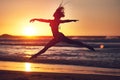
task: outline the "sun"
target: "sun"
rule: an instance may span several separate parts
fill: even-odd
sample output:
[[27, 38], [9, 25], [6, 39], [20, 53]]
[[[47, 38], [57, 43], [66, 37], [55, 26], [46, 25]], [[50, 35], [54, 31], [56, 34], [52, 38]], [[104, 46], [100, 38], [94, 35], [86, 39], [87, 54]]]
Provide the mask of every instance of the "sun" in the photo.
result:
[[29, 26], [31, 25], [24, 27], [23, 31], [23, 35], [28, 36], [35, 36], [37, 32], [36, 28], [33, 26]]

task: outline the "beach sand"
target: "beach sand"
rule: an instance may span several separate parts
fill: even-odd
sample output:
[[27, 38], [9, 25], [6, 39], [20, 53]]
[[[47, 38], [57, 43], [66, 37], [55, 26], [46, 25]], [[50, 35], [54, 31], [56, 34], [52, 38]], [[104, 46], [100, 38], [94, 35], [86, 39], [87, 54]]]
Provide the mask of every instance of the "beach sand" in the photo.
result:
[[104, 75], [100, 75], [94, 74], [96, 75], [90, 74], [78, 74], [64, 73], [55, 73], [41, 72], [30, 72], [18, 71], [14, 71], [0, 70], [0, 80], [120, 80], [120, 76], [112, 76]]

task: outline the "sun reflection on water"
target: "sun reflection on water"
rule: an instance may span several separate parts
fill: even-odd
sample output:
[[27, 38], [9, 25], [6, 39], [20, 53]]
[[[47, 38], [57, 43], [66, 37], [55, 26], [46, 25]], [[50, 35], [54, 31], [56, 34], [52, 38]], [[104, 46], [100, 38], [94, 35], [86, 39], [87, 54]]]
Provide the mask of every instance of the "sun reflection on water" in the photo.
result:
[[31, 70], [31, 63], [26, 62], [25, 65], [25, 70], [26, 72], [30, 72]]

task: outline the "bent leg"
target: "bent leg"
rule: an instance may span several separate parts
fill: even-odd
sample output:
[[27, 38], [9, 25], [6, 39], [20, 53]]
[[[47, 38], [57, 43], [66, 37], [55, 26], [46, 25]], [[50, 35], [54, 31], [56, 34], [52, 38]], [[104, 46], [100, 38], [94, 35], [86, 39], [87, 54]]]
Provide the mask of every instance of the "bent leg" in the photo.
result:
[[64, 37], [63, 42], [67, 42], [66, 43], [78, 45], [80, 47], [86, 47], [91, 50], [94, 51], [96, 50], [92, 47], [79, 41], [72, 40], [66, 37]]
[[56, 40], [57, 39], [52, 39], [43, 49], [31, 57], [30, 59], [36, 58], [37, 56], [42, 54], [49, 48], [53, 46], [60, 41]]

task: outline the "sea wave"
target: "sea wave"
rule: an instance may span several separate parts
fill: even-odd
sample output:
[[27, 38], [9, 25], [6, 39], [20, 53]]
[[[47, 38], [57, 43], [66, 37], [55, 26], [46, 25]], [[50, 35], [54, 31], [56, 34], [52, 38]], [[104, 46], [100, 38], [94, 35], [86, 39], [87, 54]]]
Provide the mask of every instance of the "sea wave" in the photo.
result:
[[[104, 45], [104, 47], [109, 48], [116, 48], [120, 47], [120, 37], [116, 37], [118, 38], [114, 37], [110, 38], [111, 37], [99, 36], [94, 37], [92, 36], [81, 36], [83, 37], [79, 36], [72, 36], [68, 38], [71, 38], [69, 39], [80, 41], [84, 43], [88, 44], [96, 48], [98, 48], [101, 46], [99, 45]], [[12, 37], [10, 38], [0, 38], [0, 45], [11, 45], [15, 46], [13, 45], [28, 46], [43, 46], [47, 44], [53, 37], [37, 37], [31, 38], [17, 37]], [[55, 46], [63, 47], [66, 46], [72, 47], [76, 45], [66, 44], [68, 43], [61, 43], [63, 42], [56, 44]]]

